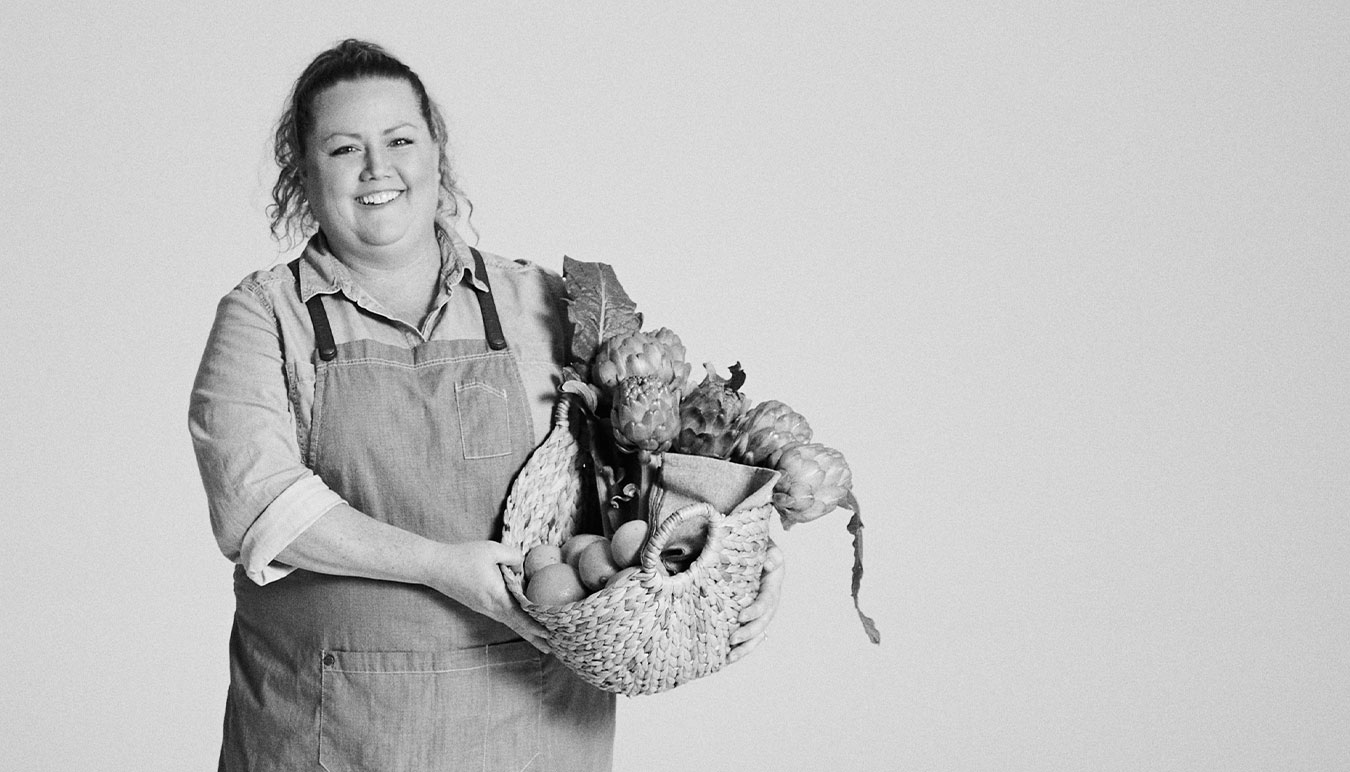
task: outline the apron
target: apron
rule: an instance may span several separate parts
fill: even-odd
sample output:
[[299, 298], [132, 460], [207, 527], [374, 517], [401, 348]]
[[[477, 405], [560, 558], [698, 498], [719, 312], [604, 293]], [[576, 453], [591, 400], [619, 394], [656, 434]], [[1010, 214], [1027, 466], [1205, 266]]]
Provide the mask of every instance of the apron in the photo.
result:
[[[552, 657], [541, 653], [506, 627], [425, 586], [299, 571], [260, 587], [235, 568], [236, 611], [230, 644], [231, 671], [220, 770], [419, 772], [426, 770], [609, 770], [612, 759], [615, 698], [584, 683]], [[320, 294], [307, 302], [316, 337], [316, 387], [306, 464], [352, 506], [374, 518], [438, 541], [500, 540], [501, 511], [512, 480], [534, 446], [534, 432], [518, 367], [503, 336], [490, 289], [478, 293], [486, 340], [425, 341], [410, 350], [366, 339], [334, 344]], [[477, 276], [488, 282], [481, 255], [473, 249]], [[291, 268], [299, 286], [298, 260]]]

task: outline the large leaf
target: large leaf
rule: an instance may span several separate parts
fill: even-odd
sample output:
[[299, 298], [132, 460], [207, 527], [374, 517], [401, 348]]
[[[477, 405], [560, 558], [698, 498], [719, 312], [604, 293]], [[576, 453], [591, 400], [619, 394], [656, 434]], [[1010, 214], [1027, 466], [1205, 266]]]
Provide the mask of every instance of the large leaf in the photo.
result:
[[607, 264], [578, 261], [564, 255], [563, 276], [568, 302], [568, 315], [571, 326], [568, 363], [583, 380], [589, 380], [591, 364], [600, 345], [604, 340], [617, 334], [635, 332], [641, 329], [642, 317], [618, 280], [611, 266]]

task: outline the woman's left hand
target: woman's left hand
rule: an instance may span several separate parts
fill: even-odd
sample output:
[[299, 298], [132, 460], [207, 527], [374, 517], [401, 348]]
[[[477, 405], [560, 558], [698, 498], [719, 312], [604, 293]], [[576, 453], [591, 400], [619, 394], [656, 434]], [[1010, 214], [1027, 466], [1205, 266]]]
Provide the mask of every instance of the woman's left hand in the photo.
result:
[[783, 552], [770, 540], [762, 573], [760, 591], [756, 600], [742, 611], [739, 618], [741, 624], [731, 637], [732, 648], [729, 657], [729, 662], [734, 662], [748, 654], [765, 639], [768, 626], [778, 606], [785, 571]]

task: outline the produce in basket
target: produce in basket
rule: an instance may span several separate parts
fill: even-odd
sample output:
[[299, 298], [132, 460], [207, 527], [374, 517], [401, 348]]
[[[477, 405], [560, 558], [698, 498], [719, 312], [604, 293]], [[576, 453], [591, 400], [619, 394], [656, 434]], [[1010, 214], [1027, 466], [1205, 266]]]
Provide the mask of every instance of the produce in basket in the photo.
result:
[[619, 570], [629, 566], [619, 566], [613, 559], [611, 545], [609, 539], [602, 539], [583, 550], [577, 562], [577, 571], [585, 588], [592, 592], [602, 589]]
[[773, 465], [782, 475], [775, 486], [773, 501], [782, 519], [785, 528], [816, 519], [847, 503], [851, 496], [851, 471], [842, 453], [818, 443], [794, 444], [782, 450]]
[[784, 403], [774, 400], [766, 400], [751, 408], [744, 416], [736, 428], [736, 434], [731, 453], [732, 460], [749, 465], [776, 467], [779, 455], [785, 447], [810, 442], [812, 438], [812, 431], [806, 419]]
[[854, 536], [853, 602], [870, 640], [879, 643], [879, 631], [857, 605], [862, 571], [862, 522], [848, 466], [839, 452], [814, 443], [806, 419], [774, 399], [756, 405], [739, 390], [746, 378], [738, 362], [724, 379], [710, 363], [702, 383], [691, 385], [684, 343], [672, 330], [642, 331], [642, 317], [607, 265], [564, 259], [570, 329], [569, 356], [551, 433], [518, 476], [506, 506], [502, 541], [530, 554], [541, 545], [558, 551], [559, 559], [527, 572], [504, 567], [507, 585], [522, 607], [550, 631], [550, 645], [561, 660], [591, 684], [622, 694], [655, 693], [724, 667], [740, 613], [757, 595], [767, 546], [769, 516], [776, 511], [785, 528], [819, 518], [839, 506], [854, 510], [848, 528]]
[[545, 606], [561, 606], [581, 600], [587, 593], [576, 571], [568, 563], [555, 563], [543, 567], [534, 573], [524, 594], [533, 602]]
[[738, 362], [730, 368], [731, 379], [722, 378], [711, 363], [705, 363], [707, 374], [704, 380], [683, 399], [679, 406], [680, 427], [673, 448], [677, 452], [724, 459], [730, 457], [737, 434], [737, 427], [752, 401], [738, 390], [745, 380], [745, 374]]
[[525, 554], [522, 571], [527, 581], [542, 567], [549, 565], [562, 562], [561, 548], [555, 545], [543, 544], [537, 544]]
[[604, 539], [603, 535], [584, 533], [570, 535], [560, 548], [561, 561], [575, 568], [583, 550], [595, 541]]
[[614, 531], [611, 543], [612, 554], [616, 563], [624, 567], [636, 565], [641, 549], [647, 538], [649, 527], [645, 521], [634, 520], [625, 523]]
[[649, 459], [651, 455], [667, 451], [675, 439], [680, 427], [680, 405], [679, 392], [669, 380], [658, 376], [640, 375], [621, 378], [612, 392], [610, 420], [615, 440], [622, 450], [637, 453], [641, 459]]
[[620, 333], [604, 339], [594, 356], [592, 371], [595, 385], [600, 388], [602, 397], [612, 393], [624, 380], [635, 377], [645, 377], [670, 387], [676, 392], [677, 399], [684, 393], [691, 367], [684, 361], [685, 349], [679, 338], [670, 330], [663, 328], [651, 333], [638, 330], [626, 333]]

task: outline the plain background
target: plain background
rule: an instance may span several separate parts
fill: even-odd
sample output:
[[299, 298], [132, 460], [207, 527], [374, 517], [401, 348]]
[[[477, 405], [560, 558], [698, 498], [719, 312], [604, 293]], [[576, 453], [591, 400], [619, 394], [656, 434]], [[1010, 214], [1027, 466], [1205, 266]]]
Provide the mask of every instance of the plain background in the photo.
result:
[[1350, 238], [1350, 13], [1344, 3], [1067, 2], [473, 3], [150, 3], [8, 3], [0, 13], [0, 261], [0, 439], [4, 546], [0, 566], [0, 759], [22, 770], [197, 770], [214, 768], [227, 674], [231, 568], [214, 547], [185, 425], [189, 388], [218, 298], [247, 273], [284, 257], [266, 234], [270, 128], [291, 82], [313, 55], [347, 35], [376, 39], [419, 70], [445, 109], [482, 248], [560, 269], [562, 256], [612, 263], [651, 324], [678, 330], [696, 361], [745, 364], [751, 397], [788, 401], [851, 460], [868, 528], [863, 603], [885, 635], [881, 647], [867, 644], [847, 596], [850, 558], [844, 511], [777, 536], [789, 557], [786, 593], [767, 643], [737, 666], [668, 694], [621, 701], [617, 770], [1325, 770], [1350, 768], [1350, 474], [1350, 318], [1346, 262]]

